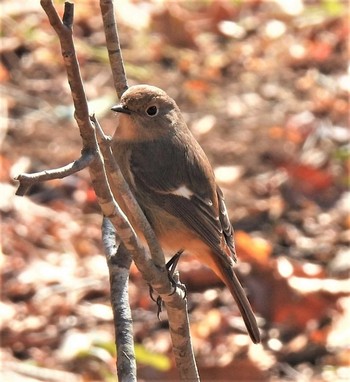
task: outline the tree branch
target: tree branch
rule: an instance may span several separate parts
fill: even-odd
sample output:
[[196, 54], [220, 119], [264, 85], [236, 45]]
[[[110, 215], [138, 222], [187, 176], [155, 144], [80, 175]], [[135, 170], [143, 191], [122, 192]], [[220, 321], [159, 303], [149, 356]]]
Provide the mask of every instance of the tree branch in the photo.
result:
[[60, 168], [52, 169], [30, 174], [23, 173], [14, 178], [20, 182], [19, 186], [16, 192], [16, 196], [24, 196], [35, 183], [56, 179], [61, 179], [68, 176], [80, 171], [85, 168], [89, 166], [95, 157], [96, 153], [85, 152], [80, 158], [69, 164]]
[[114, 4], [113, 0], [100, 0], [100, 7], [103, 21], [106, 40], [106, 45], [109, 57], [110, 63], [111, 68], [114, 81], [114, 86], [116, 90], [119, 99], [128, 87], [126, 75], [123, 62], [118, 33], [117, 24], [115, 17], [115, 13]]
[[132, 382], [136, 382], [136, 363], [134, 351], [133, 330], [131, 313], [128, 290], [129, 272], [132, 259], [125, 247], [116, 241], [116, 232], [113, 226], [107, 218], [104, 217], [102, 227], [103, 243], [108, 262], [111, 290], [111, 303], [114, 317], [117, 354], [118, 366], [117, 370], [118, 374], [118, 380]]
[[71, 91], [75, 111], [74, 116], [79, 128], [83, 143], [83, 151], [92, 151], [97, 149], [94, 131], [90, 121], [87, 100], [80, 72], [80, 70], [75, 50], [72, 33], [73, 18], [74, 12], [74, 4], [65, 1], [63, 20], [62, 22], [51, 0], [41, 0], [41, 5], [48, 17], [50, 24], [54, 29], [58, 36], [61, 47], [61, 51], [65, 66], [69, 84]]

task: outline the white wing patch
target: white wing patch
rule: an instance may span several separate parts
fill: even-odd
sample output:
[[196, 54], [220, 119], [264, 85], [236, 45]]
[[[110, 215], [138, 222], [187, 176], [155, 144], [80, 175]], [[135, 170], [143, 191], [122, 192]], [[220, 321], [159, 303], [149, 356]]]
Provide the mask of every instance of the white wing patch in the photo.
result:
[[177, 189], [173, 191], [171, 191], [171, 195], [172, 194], [183, 197], [189, 199], [193, 196], [194, 193], [188, 188], [184, 184]]

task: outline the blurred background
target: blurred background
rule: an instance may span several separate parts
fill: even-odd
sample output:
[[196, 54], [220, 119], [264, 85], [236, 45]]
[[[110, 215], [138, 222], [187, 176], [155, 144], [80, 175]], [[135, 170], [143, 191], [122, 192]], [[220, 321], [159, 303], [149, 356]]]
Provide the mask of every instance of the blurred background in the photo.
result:
[[[225, 197], [234, 229], [239, 262], [237, 269], [262, 328], [262, 345], [253, 345], [247, 336], [237, 308], [231, 296], [215, 276], [195, 259], [183, 257], [180, 263], [181, 280], [187, 285], [192, 338], [202, 381], [350, 381], [349, 216], [349, 98], [350, 83], [348, 42], [349, 30], [348, 2], [339, 0], [203, 1], [118, 0], [116, 9], [123, 55], [129, 84], [147, 83], [163, 88], [177, 101], [191, 130], [207, 153]], [[114, 337], [109, 295], [108, 271], [101, 244], [101, 216], [86, 170], [68, 178], [36, 185], [27, 197], [14, 197], [17, 183], [12, 179], [21, 172], [33, 172], [64, 165], [79, 157], [81, 148], [79, 133], [73, 118], [72, 102], [57, 38], [37, 0], [16, 2], [3, 0], [1, 4], [1, 124], [1, 163], [0, 206], [2, 218], [1, 287], [1, 380], [6, 381], [115, 381], [115, 363]], [[74, 28], [75, 43], [91, 111], [95, 112], [107, 134], [113, 134], [116, 118], [110, 110], [117, 100], [112, 84], [98, 0], [76, 1]], [[165, 312], [157, 320], [155, 303], [149, 299], [148, 288], [134, 266], [131, 272], [130, 292], [139, 381], [172, 381], [177, 379]], [[62, 15], [64, 2], [56, 1], [57, 7]]]

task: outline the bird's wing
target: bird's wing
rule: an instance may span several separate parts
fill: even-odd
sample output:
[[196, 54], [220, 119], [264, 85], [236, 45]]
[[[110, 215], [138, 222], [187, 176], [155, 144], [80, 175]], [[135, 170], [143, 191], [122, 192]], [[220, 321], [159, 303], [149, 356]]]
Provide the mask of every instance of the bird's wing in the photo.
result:
[[217, 188], [211, 168], [206, 157], [197, 143], [193, 140], [195, 147], [190, 150], [180, 142], [157, 142], [139, 143], [132, 152], [130, 160], [130, 167], [138, 194], [151, 200], [170, 214], [177, 217], [200, 236], [216, 253], [223, 255], [222, 243], [224, 238], [234, 259], [235, 254], [233, 244], [232, 233], [221, 191]]
[[221, 225], [225, 239], [225, 241], [230, 250], [232, 258], [236, 261], [237, 261], [236, 252], [233, 237], [233, 230], [229, 217], [224, 200], [224, 198], [222, 190], [217, 186], [216, 187], [217, 192], [219, 207], [219, 217]]

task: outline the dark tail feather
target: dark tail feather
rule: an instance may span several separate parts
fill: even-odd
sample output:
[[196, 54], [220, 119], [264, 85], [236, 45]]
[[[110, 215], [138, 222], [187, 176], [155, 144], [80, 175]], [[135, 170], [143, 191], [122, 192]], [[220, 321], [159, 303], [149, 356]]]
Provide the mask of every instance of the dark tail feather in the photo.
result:
[[256, 319], [253, 312], [244, 290], [239, 281], [232, 267], [227, 266], [223, 267], [221, 266], [222, 273], [222, 277], [224, 282], [229, 289], [236, 302], [246, 326], [248, 332], [250, 337], [255, 344], [260, 343], [260, 334]]

